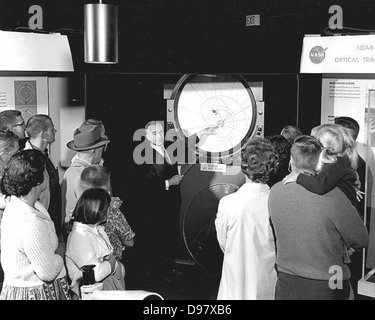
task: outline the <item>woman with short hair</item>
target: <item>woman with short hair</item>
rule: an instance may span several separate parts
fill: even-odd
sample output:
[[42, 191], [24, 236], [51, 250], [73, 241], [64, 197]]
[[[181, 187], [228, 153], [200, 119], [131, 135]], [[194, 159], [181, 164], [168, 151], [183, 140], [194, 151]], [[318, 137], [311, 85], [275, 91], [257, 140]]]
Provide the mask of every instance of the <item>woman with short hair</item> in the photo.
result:
[[234, 193], [225, 196], [220, 200], [215, 223], [218, 242], [224, 254], [221, 278], [217, 300], [273, 300], [277, 278], [275, 266], [276, 257], [274, 237], [271, 226], [268, 208], [268, 200], [270, 189], [267, 183], [277, 164], [277, 153], [269, 140], [262, 138], [253, 138], [248, 141], [242, 150], [241, 164], [242, 170], [246, 177], [246, 182]]
[[66, 300], [70, 299], [65, 267], [62, 256], [57, 253], [58, 241], [53, 223], [46, 209], [41, 203], [37, 201], [41, 193], [46, 187], [44, 176], [45, 165], [43, 156], [38, 150], [24, 150], [13, 155], [6, 165], [1, 183], [1, 192], [10, 199], [4, 211], [1, 226], [1, 262], [5, 276], [3, 287], [0, 296], [0, 300]]

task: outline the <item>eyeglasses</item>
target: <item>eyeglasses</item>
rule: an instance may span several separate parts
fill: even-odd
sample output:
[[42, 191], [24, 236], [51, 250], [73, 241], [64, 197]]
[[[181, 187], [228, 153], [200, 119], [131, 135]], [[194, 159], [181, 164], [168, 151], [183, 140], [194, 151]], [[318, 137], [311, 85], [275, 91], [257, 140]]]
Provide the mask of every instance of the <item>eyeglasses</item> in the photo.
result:
[[11, 128], [19, 126], [25, 127], [26, 125], [24, 121], [22, 121], [22, 122], [11, 126]]

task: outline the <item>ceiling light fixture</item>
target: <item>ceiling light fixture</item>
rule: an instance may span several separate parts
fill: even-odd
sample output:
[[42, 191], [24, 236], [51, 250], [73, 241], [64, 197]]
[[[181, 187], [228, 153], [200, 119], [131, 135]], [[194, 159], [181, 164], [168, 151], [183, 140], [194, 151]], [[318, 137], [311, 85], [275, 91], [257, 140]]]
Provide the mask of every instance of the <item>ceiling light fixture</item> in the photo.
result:
[[101, 0], [99, 4], [88, 4], [84, 5], [84, 59], [86, 63], [113, 64], [118, 63], [118, 7], [114, 5], [103, 4]]

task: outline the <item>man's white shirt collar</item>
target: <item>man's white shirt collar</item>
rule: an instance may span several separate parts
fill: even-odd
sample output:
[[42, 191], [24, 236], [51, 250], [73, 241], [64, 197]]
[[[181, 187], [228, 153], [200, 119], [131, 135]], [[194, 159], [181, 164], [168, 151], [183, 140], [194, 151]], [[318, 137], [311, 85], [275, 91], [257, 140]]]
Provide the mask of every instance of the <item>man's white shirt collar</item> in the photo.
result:
[[[160, 154], [164, 157], [162, 158], [168, 158], [165, 160], [169, 163], [171, 163], [171, 159], [170, 159], [168, 154], [163, 145], [158, 146], [158, 145], [151, 144], [151, 147], [155, 150]], [[165, 157], [164, 152], [165, 150], [166, 156], [166, 157]]]

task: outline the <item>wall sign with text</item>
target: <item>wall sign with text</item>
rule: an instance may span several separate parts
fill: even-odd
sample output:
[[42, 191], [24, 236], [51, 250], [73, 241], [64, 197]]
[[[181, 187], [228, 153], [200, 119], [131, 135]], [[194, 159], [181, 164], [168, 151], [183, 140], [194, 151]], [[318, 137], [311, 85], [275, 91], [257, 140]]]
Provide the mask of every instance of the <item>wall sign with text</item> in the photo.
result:
[[303, 40], [303, 45], [300, 72], [303, 73], [365, 73], [375, 73], [375, 35], [332, 36], [310, 36], [306, 35]]

